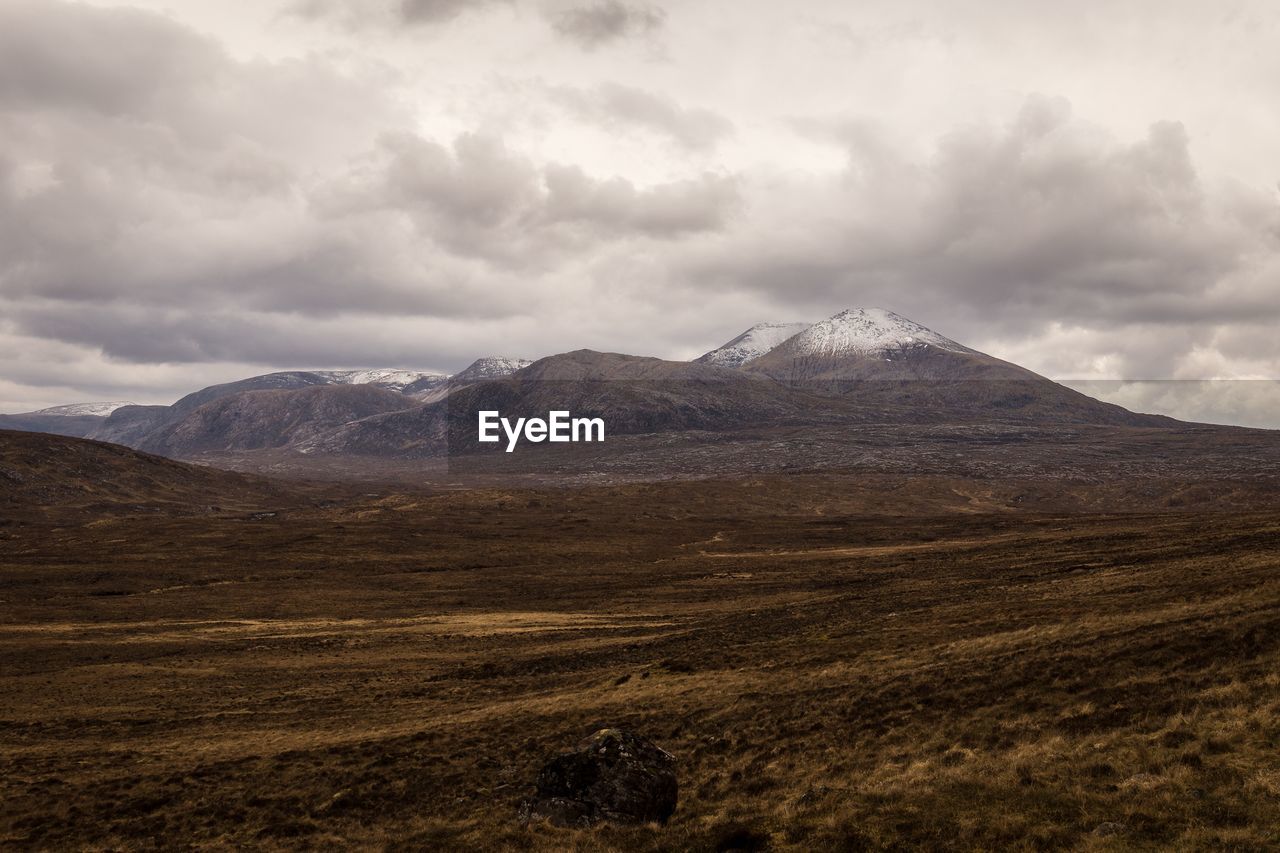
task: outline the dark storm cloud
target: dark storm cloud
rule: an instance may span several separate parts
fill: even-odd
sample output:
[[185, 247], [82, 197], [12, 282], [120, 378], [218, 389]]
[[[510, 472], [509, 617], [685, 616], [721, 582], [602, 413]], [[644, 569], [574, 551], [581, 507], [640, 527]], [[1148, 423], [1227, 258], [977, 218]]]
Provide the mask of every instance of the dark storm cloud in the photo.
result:
[[224, 58], [215, 43], [178, 28], [156, 15], [134, 10], [98, 10], [61, 3], [30, 0], [8, 0], [0, 6], [0, 105], [38, 110], [79, 109], [112, 114], [142, 114], [172, 104], [173, 97], [185, 87], [216, 70]]
[[137, 363], [164, 363], [249, 362], [293, 367], [332, 364], [377, 364], [404, 358], [421, 359], [424, 354], [422, 348], [374, 336], [343, 334], [344, 329], [366, 328], [349, 320], [307, 326], [288, 313], [214, 310], [195, 312], [179, 309], [159, 311], [147, 306], [112, 305], [77, 314], [58, 310], [53, 306], [29, 305], [14, 313], [28, 334], [60, 341], [99, 341], [102, 352], [110, 358]]
[[289, 7], [289, 12], [297, 17], [314, 20], [331, 19], [348, 26], [379, 25], [423, 25], [438, 24], [453, 20], [468, 12], [501, 5], [511, 5], [515, 0], [299, 0]]
[[402, 0], [400, 7], [401, 17], [408, 23], [429, 23], [449, 20], [471, 9], [509, 2], [511, 0]]
[[379, 169], [356, 176], [325, 197], [321, 210], [327, 215], [336, 217], [395, 211], [412, 219], [422, 237], [433, 241], [451, 253], [509, 268], [548, 269], [566, 256], [588, 253], [609, 241], [642, 239], [665, 240], [725, 228], [740, 204], [737, 182], [729, 177], [709, 175], [640, 188], [621, 178], [603, 180], [592, 177], [574, 165], [539, 165], [508, 150], [499, 138], [478, 134], [464, 134], [449, 147], [407, 133], [385, 137], [382, 144], [384, 156]]
[[626, 3], [621, 0], [599, 0], [589, 5], [582, 5], [550, 12], [550, 21], [556, 32], [589, 50], [623, 38], [650, 34], [662, 28], [666, 20], [666, 13], [662, 8], [650, 5]]
[[637, 129], [650, 131], [667, 137], [683, 147], [693, 150], [708, 150], [733, 133], [734, 124], [721, 115], [706, 109], [683, 107], [673, 99], [632, 87], [609, 83], [590, 90], [562, 87], [552, 90], [551, 96], [577, 117], [600, 125], [608, 130], [621, 134]]

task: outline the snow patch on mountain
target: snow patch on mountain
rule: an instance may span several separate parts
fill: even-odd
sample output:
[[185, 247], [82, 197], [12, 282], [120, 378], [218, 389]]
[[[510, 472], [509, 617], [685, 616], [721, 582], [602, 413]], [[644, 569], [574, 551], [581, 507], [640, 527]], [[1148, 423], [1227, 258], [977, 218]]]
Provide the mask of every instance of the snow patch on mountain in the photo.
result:
[[501, 378], [509, 375], [532, 364], [531, 360], [519, 358], [495, 357], [486, 357], [478, 359], [465, 369], [451, 378], [455, 381], [474, 381]]
[[439, 379], [443, 381], [447, 376], [443, 374], [428, 373], [391, 368], [333, 371], [313, 371], [319, 376], [334, 384], [368, 384], [400, 392], [407, 386], [425, 379]]
[[783, 342], [809, 328], [811, 323], [760, 323], [750, 328], [736, 338], [696, 359], [697, 362], [728, 367], [737, 367], [767, 353]]
[[967, 348], [917, 323], [887, 310], [878, 308], [859, 308], [843, 311], [808, 328], [796, 336], [790, 347], [794, 355], [804, 356], [883, 355], [907, 348], [924, 345], [955, 352], [973, 352]]
[[135, 405], [127, 401], [113, 401], [111, 402], [95, 402], [63, 405], [43, 409], [29, 414], [56, 416], [95, 416], [106, 417], [120, 407]]

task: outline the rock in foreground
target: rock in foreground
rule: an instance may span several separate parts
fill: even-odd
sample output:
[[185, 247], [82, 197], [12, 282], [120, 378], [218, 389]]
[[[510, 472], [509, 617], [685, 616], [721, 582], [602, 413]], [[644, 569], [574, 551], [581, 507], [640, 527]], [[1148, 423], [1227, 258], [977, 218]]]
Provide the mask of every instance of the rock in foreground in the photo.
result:
[[674, 757], [650, 742], [630, 732], [610, 728], [601, 730], [581, 741], [574, 751], [556, 757], [543, 767], [536, 780], [536, 796], [522, 804], [521, 815], [524, 820], [546, 819], [558, 825], [586, 827], [605, 820], [622, 823], [665, 822], [676, 809], [678, 789]]

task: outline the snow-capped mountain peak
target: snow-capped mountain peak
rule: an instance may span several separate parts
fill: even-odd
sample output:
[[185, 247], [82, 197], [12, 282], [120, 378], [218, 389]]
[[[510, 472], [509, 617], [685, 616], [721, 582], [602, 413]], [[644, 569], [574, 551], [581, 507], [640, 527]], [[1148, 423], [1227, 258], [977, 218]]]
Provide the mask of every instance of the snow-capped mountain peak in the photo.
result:
[[520, 358], [494, 357], [483, 357], [475, 361], [464, 370], [452, 377], [456, 381], [471, 381], [502, 378], [532, 364], [531, 360]]
[[786, 340], [809, 328], [810, 323], [778, 323], [766, 322], [753, 326], [732, 340], [696, 359], [697, 362], [729, 367], [737, 367], [770, 351]]
[[797, 335], [792, 345], [795, 354], [824, 356], [839, 355], [881, 355], [906, 348], [924, 345], [955, 352], [970, 352], [967, 348], [911, 320], [881, 308], [858, 308], [843, 311], [810, 327]]
[[127, 401], [114, 401], [112, 402], [98, 402], [71, 404], [52, 407], [40, 410], [30, 414], [58, 416], [97, 416], [104, 417], [109, 415], [117, 409], [126, 406], [135, 405]]

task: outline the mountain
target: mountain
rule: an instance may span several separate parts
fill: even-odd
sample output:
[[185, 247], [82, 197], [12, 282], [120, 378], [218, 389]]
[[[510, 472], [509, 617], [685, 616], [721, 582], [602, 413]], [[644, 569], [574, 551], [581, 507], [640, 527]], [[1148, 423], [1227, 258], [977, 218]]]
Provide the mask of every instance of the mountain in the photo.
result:
[[450, 394], [454, 389], [475, 382], [501, 378], [509, 375], [533, 363], [526, 359], [515, 359], [500, 357], [485, 357], [476, 360], [464, 370], [451, 376], [439, 375], [422, 379], [405, 387], [403, 392], [425, 403], [434, 402]]
[[[241, 442], [248, 441], [258, 446], [273, 446], [279, 439], [279, 429], [291, 430], [297, 427], [274, 426], [266, 428], [266, 434], [259, 439], [249, 439], [243, 428], [237, 428], [235, 437], [225, 434], [225, 428], [214, 425], [219, 421], [239, 411], [235, 405], [206, 416], [212, 419], [204, 428], [189, 425], [178, 430], [178, 424], [199, 408], [219, 400], [233, 398], [245, 393], [264, 391], [291, 391], [322, 387], [350, 387], [371, 388], [396, 395], [397, 405], [402, 408], [414, 403], [399, 398], [398, 391], [445, 382], [448, 377], [440, 374], [390, 369], [339, 371], [282, 371], [206, 387], [183, 397], [170, 406], [143, 406], [123, 405], [82, 433], [85, 437], [168, 453], [176, 446], [189, 447]], [[332, 414], [343, 409], [343, 402], [316, 410], [326, 412], [321, 422], [332, 425]], [[334, 399], [349, 402], [374, 399], [376, 395], [337, 395]], [[288, 417], [289, 405], [273, 407]], [[250, 419], [260, 419], [263, 413], [254, 411]], [[211, 428], [223, 438], [203, 433]], [[311, 403], [299, 403], [305, 410]]]
[[219, 397], [148, 433], [138, 444], [139, 449], [173, 457], [188, 457], [207, 452], [243, 451], [283, 447], [321, 435], [342, 425], [373, 415], [402, 410], [417, 405], [417, 401], [400, 393], [366, 384], [356, 385], [322, 385], [290, 390], [253, 390]]
[[393, 391], [401, 391], [416, 384], [436, 381], [448, 378], [441, 374], [416, 372], [393, 369], [330, 371], [289, 371], [272, 373], [208, 387], [179, 399], [171, 408], [176, 413], [188, 412], [215, 399], [246, 391], [271, 390], [292, 390], [322, 385], [370, 385]]
[[[565, 410], [577, 417], [602, 417], [610, 435], [699, 430], [707, 431], [730, 430], [767, 423], [798, 419], [815, 409], [814, 399], [770, 381], [716, 365], [580, 350], [541, 359], [509, 376], [458, 387], [446, 399], [414, 409], [366, 418], [349, 424], [300, 448], [305, 451], [338, 454], [428, 456], [493, 449], [476, 443], [477, 412], [496, 409], [506, 418], [545, 417], [551, 410]], [[817, 404], [830, 408], [831, 401]]]
[[184, 396], [170, 406], [122, 406], [111, 413], [104, 422], [87, 434], [88, 438], [119, 443], [135, 448], [164, 446], [163, 440], [151, 437], [162, 432], [202, 406], [215, 400], [245, 392], [271, 390], [291, 390], [332, 384], [336, 381], [318, 372], [304, 371], [285, 371], [251, 377], [241, 380], [210, 386]]
[[539, 359], [511, 378], [526, 382], [591, 383], [614, 382], [659, 382], [690, 381], [713, 382], [723, 385], [741, 386], [745, 377], [737, 371], [718, 366], [582, 349]]
[[695, 362], [731, 367], [738, 367], [745, 363], [761, 356], [775, 348], [789, 338], [804, 331], [810, 327], [810, 323], [760, 323], [752, 327], [730, 341], [698, 358]]
[[483, 357], [453, 376], [392, 369], [276, 372], [201, 389], [168, 406], [119, 405], [107, 417], [46, 415], [16, 425], [29, 429], [74, 428], [91, 437], [178, 458], [269, 450], [287, 454], [427, 457], [494, 449], [476, 442], [476, 412], [495, 409], [508, 418], [545, 417], [550, 410], [567, 410], [577, 417], [602, 417], [610, 435], [684, 433], [685, 443], [717, 440], [707, 434], [749, 431], [758, 428], [800, 430], [792, 440], [802, 442], [863, 425], [951, 424], [980, 429], [998, 422], [1053, 430], [1064, 424], [1159, 427], [1177, 424], [1170, 419], [1137, 414], [1087, 397], [1018, 366], [974, 350], [889, 310], [849, 309], [817, 323], [763, 323], [690, 363], [582, 349], [537, 360]]
[[216, 399], [248, 391], [279, 390], [290, 390], [329, 385], [358, 385], [371, 386], [398, 392], [418, 383], [427, 383], [446, 379], [446, 375], [396, 369], [371, 369], [336, 371], [288, 371], [276, 372], [206, 387], [181, 398], [168, 408], [170, 421]]
[[443, 381], [448, 378], [448, 374], [429, 373], [388, 368], [375, 369], [335, 371], [314, 371], [315, 374], [335, 384], [362, 385], [370, 385], [392, 391], [405, 392], [407, 388], [433, 382]]
[[1097, 401], [1019, 366], [973, 350], [889, 310], [874, 308], [845, 310], [806, 329], [741, 367], [744, 372], [768, 377], [788, 386], [816, 393], [850, 396], [865, 405], [916, 410], [940, 418], [1000, 418], [1024, 421], [1159, 426], [1177, 423], [1171, 419], [1132, 413], [1120, 407]]
[[806, 359], [818, 367], [826, 361], [844, 363], [853, 358], [875, 359], [881, 361], [899, 361], [906, 353], [932, 351], [972, 354], [976, 352], [915, 322], [885, 309], [873, 308], [846, 309], [827, 319], [811, 325], [750, 360], [759, 363], [771, 355], [772, 361]]
[[434, 397], [443, 390], [447, 388], [450, 376], [446, 374], [430, 374], [423, 376], [400, 389], [403, 394], [417, 398]]
[[172, 407], [160, 405], [128, 405], [116, 409], [104, 419], [95, 418], [95, 426], [83, 436], [95, 440], [131, 446], [135, 446], [141, 442], [148, 432], [164, 423]]
[[98, 430], [106, 419], [96, 415], [76, 415], [42, 414], [38, 412], [18, 414], [0, 415], [0, 430], [15, 430], [76, 437], [84, 437]]
[[976, 379], [1040, 379], [1034, 373], [961, 345], [915, 322], [883, 309], [848, 309], [813, 325], [745, 364], [743, 370], [764, 375], [788, 384], [818, 388], [830, 383], [874, 381], [952, 381]]
[[6, 429], [55, 434], [76, 437], [84, 437], [99, 428], [110, 413], [122, 406], [133, 405], [125, 402], [100, 402], [72, 404], [47, 408], [31, 412], [9, 415], [0, 415], [0, 429]]
[[[387, 368], [354, 370], [281, 371], [210, 386], [184, 396], [170, 406], [138, 406], [127, 402], [75, 404], [15, 415], [0, 415], [0, 428], [85, 437], [178, 456], [208, 450], [274, 446], [311, 437], [312, 433], [355, 419], [438, 400], [460, 385], [504, 377], [532, 363], [525, 359], [486, 357], [477, 360], [456, 375]], [[252, 392], [287, 391], [340, 386], [370, 388], [396, 394], [395, 398], [366, 393], [307, 396], [295, 399], [275, 398], [229, 403], [188, 422], [187, 418], [207, 404]], [[309, 413], [317, 421], [305, 429], [298, 419]], [[398, 394], [416, 398], [407, 401]], [[252, 437], [253, 428], [262, 432]]]
[[133, 403], [125, 401], [117, 402], [97, 402], [63, 405], [43, 409], [30, 413], [34, 415], [59, 416], [91, 416], [106, 417], [120, 407], [134, 405]]
[[531, 360], [519, 358], [515, 359], [500, 357], [486, 357], [478, 359], [461, 372], [450, 377], [451, 383], [455, 385], [463, 383], [500, 378], [510, 375], [532, 364]]

